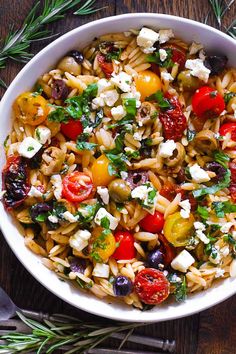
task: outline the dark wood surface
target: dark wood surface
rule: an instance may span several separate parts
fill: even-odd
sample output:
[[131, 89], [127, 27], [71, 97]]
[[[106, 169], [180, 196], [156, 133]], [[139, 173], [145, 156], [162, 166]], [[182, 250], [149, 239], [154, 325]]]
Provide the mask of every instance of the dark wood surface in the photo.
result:
[[[231, 354], [236, 353], [236, 295], [225, 302], [199, 314], [182, 319], [154, 324], [141, 329], [141, 333], [157, 337], [176, 339], [177, 343], [177, 354]], [[0, 284], [20, 307], [51, 312], [65, 312], [69, 314], [77, 315], [85, 319], [94, 319], [94, 316], [78, 311], [53, 295], [43, 287], [27, 272], [16, 258], [0, 234]], [[101, 12], [85, 17], [77, 17], [70, 14], [64, 19], [52, 25], [53, 33], [64, 33], [82, 24], [96, 19], [113, 15], [131, 12], [156, 12], [182, 16], [203, 22], [210, 10], [207, 0], [97, 0], [98, 7], [106, 6]], [[0, 39], [4, 38], [12, 24], [18, 29], [25, 17], [35, 2], [34, 0], [0, 0]], [[22, 65], [9, 61], [5, 70], [0, 70], [0, 76], [9, 84], [21, 68]], [[236, 7], [234, 4], [225, 17], [224, 25], [230, 25], [236, 13]], [[35, 54], [49, 42], [36, 42], [31, 49]], [[217, 25], [211, 12], [207, 22], [213, 26]], [[139, 351], [145, 348], [139, 347]], [[0, 91], [1, 96], [4, 91]]]

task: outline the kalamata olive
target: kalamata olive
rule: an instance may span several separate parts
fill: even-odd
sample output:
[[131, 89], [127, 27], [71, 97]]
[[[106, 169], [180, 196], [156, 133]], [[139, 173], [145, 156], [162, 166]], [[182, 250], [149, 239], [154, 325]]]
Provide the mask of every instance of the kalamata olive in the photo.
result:
[[39, 168], [42, 160], [42, 155], [44, 151], [44, 150], [42, 147], [30, 160], [29, 158], [28, 164], [31, 169], [34, 169]]
[[147, 259], [147, 263], [148, 267], [157, 269], [162, 270], [163, 268], [164, 260], [164, 256], [162, 252], [158, 249], [156, 249], [148, 254]]
[[80, 273], [84, 274], [84, 272], [86, 268], [86, 260], [82, 258], [74, 257], [70, 257], [69, 260], [70, 267], [71, 271], [76, 273]]
[[127, 183], [124, 180], [120, 179], [115, 179], [109, 184], [108, 189], [110, 197], [116, 202], [118, 203], [122, 203], [128, 200], [129, 197], [131, 193], [131, 190]]
[[83, 60], [84, 62], [84, 57], [82, 53], [80, 51], [76, 50], [73, 50], [69, 52], [68, 55], [69, 56], [73, 57], [78, 64], [82, 64]]
[[193, 76], [190, 74], [190, 70], [185, 70], [187, 71], [181, 71], [178, 76], [177, 79], [179, 84], [181, 88], [187, 91], [194, 91], [200, 87], [201, 83], [201, 82], [198, 78]]
[[[31, 219], [35, 222], [40, 222], [42, 219], [42, 222], [46, 221], [48, 213], [48, 212], [52, 210], [52, 205], [51, 205], [47, 203], [38, 203], [32, 206], [30, 211]], [[38, 219], [39, 215], [41, 216], [41, 220]]]
[[128, 172], [128, 176], [126, 180], [131, 189], [133, 189], [141, 185], [145, 184], [148, 180], [148, 172], [134, 172], [130, 171]]
[[212, 179], [213, 182], [221, 181], [224, 177], [226, 172], [226, 169], [220, 164], [216, 162], [210, 162], [206, 164], [206, 169], [210, 171], [215, 172], [216, 176], [213, 178]]
[[132, 291], [132, 287], [133, 287], [131, 280], [128, 277], [124, 276], [117, 276], [113, 284], [113, 290], [115, 295], [118, 296], [125, 296], [129, 295]]
[[225, 68], [228, 61], [228, 59], [226, 56], [222, 55], [220, 56], [215, 55], [211, 56], [207, 56], [204, 61], [204, 65], [211, 71], [210, 75], [217, 75], [221, 73]]
[[52, 98], [56, 100], [61, 99], [61, 100], [65, 100], [67, 98], [69, 91], [69, 90], [66, 84], [63, 80], [57, 79], [53, 81], [52, 88]]

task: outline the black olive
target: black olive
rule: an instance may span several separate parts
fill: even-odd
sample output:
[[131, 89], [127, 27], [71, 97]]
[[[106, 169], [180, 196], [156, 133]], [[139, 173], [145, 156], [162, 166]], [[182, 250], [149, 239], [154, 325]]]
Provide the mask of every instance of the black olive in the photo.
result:
[[148, 181], [148, 172], [135, 172], [129, 171], [128, 174], [128, 178], [127, 176], [126, 180], [131, 189], [133, 189], [141, 185], [142, 185]]
[[164, 260], [164, 256], [162, 252], [159, 250], [157, 249], [149, 253], [147, 259], [147, 263], [148, 267], [157, 269], [162, 270], [163, 268]]
[[52, 88], [52, 98], [58, 100], [56, 99], [60, 99], [65, 100], [67, 98], [69, 91], [69, 90], [66, 84], [63, 80], [57, 79], [53, 81]]
[[[30, 211], [31, 219], [35, 222], [45, 222], [47, 219], [48, 213], [50, 210], [51, 212], [53, 208], [52, 205], [51, 205], [47, 203], [38, 203], [32, 206]], [[39, 220], [39, 216], [41, 217]]]
[[204, 61], [204, 65], [211, 71], [210, 75], [217, 75], [221, 73], [225, 68], [228, 61], [228, 58], [225, 56], [219, 56], [213, 55], [215, 56], [207, 56]]
[[70, 268], [72, 272], [75, 272], [84, 274], [84, 272], [86, 268], [86, 260], [82, 258], [74, 257], [70, 257], [69, 260]]
[[113, 290], [115, 295], [118, 296], [125, 296], [129, 295], [132, 291], [132, 283], [130, 279], [128, 277], [124, 276], [117, 276], [113, 284]]
[[84, 56], [83, 55], [80, 51], [76, 50], [74, 50], [70, 51], [67, 55], [73, 57], [78, 64], [82, 64], [84, 60]]
[[44, 150], [42, 147], [30, 160], [29, 158], [28, 164], [31, 169], [34, 169], [39, 168], [42, 160], [42, 155], [44, 151]]
[[223, 180], [224, 176], [225, 176], [226, 170], [222, 165], [217, 162], [210, 162], [206, 164], [206, 169], [210, 171], [215, 172], [216, 176], [213, 178], [212, 179], [213, 182], [217, 182]]

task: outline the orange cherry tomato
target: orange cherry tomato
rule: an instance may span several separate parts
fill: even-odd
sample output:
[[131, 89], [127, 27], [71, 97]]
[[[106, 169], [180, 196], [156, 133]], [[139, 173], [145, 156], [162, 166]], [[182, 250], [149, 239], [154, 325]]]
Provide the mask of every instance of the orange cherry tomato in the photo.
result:
[[91, 178], [87, 174], [77, 171], [75, 171], [71, 173], [67, 175], [66, 175], [62, 182], [63, 186], [62, 191], [62, 196], [69, 201], [74, 202], [82, 202], [83, 200], [88, 199], [91, 195], [93, 191], [93, 184]]
[[91, 169], [93, 178], [93, 182], [95, 186], [107, 186], [110, 182], [116, 178], [114, 175], [110, 175], [108, 171], [108, 167], [110, 163], [109, 159], [103, 154], [94, 162]]
[[115, 251], [113, 255], [113, 258], [117, 260], [129, 260], [135, 258], [136, 254], [136, 251], [134, 245], [134, 238], [132, 234], [130, 232], [126, 231], [117, 231], [115, 234], [115, 239], [118, 244], [118, 246]]
[[137, 91], [139, 91], [141, 95], [141, 101], [144, 101], [146, 97], [147, 97], [153, 94], [159, 90], [161, 90], [161, 81], [158, 75], [157, 75], [153, 72], [149, 70], [145, 70], [138, 73], [138, 75], [135, 81]]
[[115, 238], [111, 232], [102, 228], [103, 227], [97, 227], [92, 231], [92, 235], [89, 241], [89, 251], [90, 255], [94, 261], [99, 262], [106, 261], [114, 252], [116, 248], [116, 242]]
[[218, 116], [222, 113], [225, 108], [225, 104], [223, 96], [216, 90], [208, 86], [204, 86], [198, 89], [197, 89], [192, 98], [192, 102], [193, 112], [201, 119], [205, 120], [209, 118], [213, 118]]
[[79, 135], [83, 132], [83, 128], [82, 123], [78, 120], [71, 119], [68, 123], [62, 123], [61, 126], [61, 130], [64, 135], [70, 139], [75, 140], [77, 139], [78, 135]]
[[18, 118], [25, 124], [29, 124], [30, 125], [35, 126], [40, 124], [46, 119], [49, 112], [49, 108], [47, 104], [48, 103], [46, 99], [40, 95], [35, 95], [34, 93], [30, 92], [26, 92], [18, 96], [13, 105], [13, 109], [16, 116]]

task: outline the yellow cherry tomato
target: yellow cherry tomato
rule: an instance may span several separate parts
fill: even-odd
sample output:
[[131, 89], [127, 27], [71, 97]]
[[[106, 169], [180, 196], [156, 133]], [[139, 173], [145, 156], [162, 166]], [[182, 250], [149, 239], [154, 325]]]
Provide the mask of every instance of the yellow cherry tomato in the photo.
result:
[[110, 163], [109, 159], [103, 154], [94, 162], [91, 169], [93, 178], [93, 182], [95, 186], [107, 186], [110, 182], [116, 178], [114, 175], [110, 175], [108, 171], [108, 167]]
[[24, 124], [28, 124], [34, 126], [41, 124], [47, 117], [49, 110], [49, 108], [47, 104], [48, 103], [46, 99], [40, 95], [35, 95], [34, 93], [30, 92], [26, 92], [20, 95], [19, 95], [15, 101], [13, 106], [14, 112], [17, 118], [19, 118]]
[[192, 214], [190, 214], [189, 218], [182, 218], [180, 214], [180, 212], [177, 212], [173, 214], [168, 216], [165, 221], [163, 230], [164, 234], [164, 235], [168, 241], [176, 247], [181, 247], [187, 245], [189, 239], [191, 235], [194, 221], [194, 218]]
[[110, 230], [107, 230], [101, 227], [96, 227], [92, 232], [92, 236], [89, 241], [89, 253], [93, 260], [98, 262], [105, 261], [115, 252], [116, 246], [116, 242], [115, 238], [111, 232]]
[[159, 90], [161, 90], [161, 82], [160, 78], [156, 74], [149, 70], [145, 70], [138, 73], [138, 75], [135, 80], [136, 86], [137, 91], [139, 91], [141, 95], [141, 101], [145, 101], [146, 97], [147, 97], [153, 94]]

